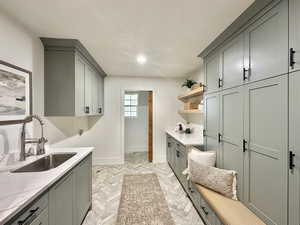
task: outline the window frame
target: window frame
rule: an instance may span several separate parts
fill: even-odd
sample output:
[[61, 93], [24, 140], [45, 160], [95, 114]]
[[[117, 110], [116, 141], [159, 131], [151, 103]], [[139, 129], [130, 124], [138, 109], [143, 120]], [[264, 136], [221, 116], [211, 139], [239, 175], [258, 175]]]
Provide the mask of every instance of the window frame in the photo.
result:
[[[139, 97], [137, 93], [125, 93], [124, 98], [123, 104], [124, 110], [124, 117], [129, 119], [131, 118], [133, 119], [138, 117], [138, 103]], [[126, 108], [129, 108], [129, 110], [126, 110]], [[126, 115], [128, 113], [131, 115]], [[131, 110], [134, 109], [136, 110]], [[132, 115], [133, 114], [135, 115]]]

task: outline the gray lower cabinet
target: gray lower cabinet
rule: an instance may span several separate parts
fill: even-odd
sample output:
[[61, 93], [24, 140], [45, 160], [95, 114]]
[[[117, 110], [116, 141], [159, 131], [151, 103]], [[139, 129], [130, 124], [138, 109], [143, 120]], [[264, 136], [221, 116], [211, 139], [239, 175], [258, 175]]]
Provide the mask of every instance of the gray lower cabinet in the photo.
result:
[[167, 136], [167, 160], [169, 164], [174, 171], [175, 167], [175, 151], [174, 146], [175, 148], [175, 142], [173, 138], [168, 135]]
[[290, 72], [300, 70], [300, 1], [298, 0], [289, 0], [289, 39], [290, 53], [292, 57], [289, 62], [290, 66]]
[[290, 192], [289, 199], [289, 225], [300, 225], [300, 137], [300, 104], [299, 100], [300, 92], [299, 88], [300, 82], [300, 71], [289, 74], [289, 79], [289, 158], [289, 194]]
[[220, 141], [221, 163], [219, 163], [221, 168], [232, 170], [234, 170], [237, 172], [238, 190], [238, 196], [239, 200], [243, 200], [243, 183], [244, 167], [243, 136], [243, 122], [244, 124], [243, 115], [243, 88], [241, 87], [225, 90], [220, 93], [220, 135], [221, 133]]
[[75, 204], [74, 193], [74, 172], [72, 171], [53, 187], [49, 192], [49, 219], [50, 225], [72, 225], [76, 224], [76, 219], [75, 214], [73, 208]]
[[245, 87], [244, 104], [245, 106], [244, 135], [247, 142], [245, 151], [245, 175], [244, 179], [245, 195], [244, 199], [247, 206], [269, 225], [287, 225], [287, 182], [288, 166], [287, 164], [288, 146], [288, 84], [287, 75], [282, 76], [250, 84]]
[[49, 223], [48, 212], [48, 208], [47, 208], [43, 210], [39, 216], [35, 219], [34, 220], [31, 224], [30, 222], [30, 225], [48, 225]]
[[74, 197], [75, 201], [75, 207], [76, 224], [80, 225], [82, 222], [87, 212], [91, 205], [92, 199], [91, 200], [92, 194], [92, 166], [91, 157], [88, 157], [75, 168], [75, 187], [74, 185], [75, 190], [74, 193], [75, 193]]
[[262, 16], [245, 31], [245, 67], [249, 72], [247, 73], [248, 81], [255, 81], [274, 76], [288, 73], [288, 10], [288, 0], [281, 0], [278, 4], [267, 12]]
[[220, 53], [217, 51], [205, 60], [204, 64], [205, 70], [205, 80], [206, 90], [207, 92], [211, 92], [219, 90], [219, 80], [221, 71], [220, 62]]
[[186, 176], [182, 174], [183, 172], [187, 167], [187, 154], [186, 150], [181, 148], [180, 144], [176, 143], [175, 152], [175, 173], [177, 176], [177, 177], [185, 189], [187, 189], [187, 181]]
[[223, 89], [232, 87], [240, 85], [243, 83], [243, 79], [244, 57], [244, 33], [243, 33], [231, 40], [220, 50], [221, 52], [221, 66], [222, 70], [221, 77], [221, 84]]

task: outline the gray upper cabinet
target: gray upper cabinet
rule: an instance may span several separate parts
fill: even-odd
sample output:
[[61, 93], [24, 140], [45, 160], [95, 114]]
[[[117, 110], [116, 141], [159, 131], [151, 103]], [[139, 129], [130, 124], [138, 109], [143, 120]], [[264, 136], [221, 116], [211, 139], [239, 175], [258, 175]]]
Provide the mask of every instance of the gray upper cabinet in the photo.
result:
[[300, 70], [300, 1], [298, 0], [289, 0], [289, 35], [290, 55], [289, 63], [290, 65], [290, 71], [293, 71]]
[[288, 90], [287, 75], [282, 76], [250, 84], [245, 87], [244, 103], [245, 107], [244, 133], [246, 142], [245, 149], [245, 184], [245, 201], [249, 208], [252, 210], [269, 225], [287, 225], [287, 173], [288, 133]]
[[291, 74], [290, 73], [289, 82], [289, 158], [290, 156], [289, 163], [289, 194], [290, 192], [289, 199], [289, 225], [300, 225], [300, 138], [299, 140], [300, 132], [300, 104], [299, 100], [300, 92], [299, 85], [300, 87], [300, 72], [296, 72]]
[[287, 0], [283, 0], [267, 12], [248, 28], [245, 34], [245, 69], [248, 70], [245, 75], [248, 79], [248, 81], [255, 81], [278, 75], [286, 74], [288, 71], [288, 9], [287, 11], [288, 4]]
[[73, 116], [96, 115], [100, 115], [104, 113], [103, 105], [104, 87], [103, 80], [106, 75], [105, 73], [84, 47], [78, 40], [70, 39], [63, 39], [41, 38], [45, 48], [45, 116]]
[[220, 67], [220, 53], [217, 51], [206, 58], [204, 63], [205, 69], [205, 79], [206, 91], [209, 92], [213, 92], [219, 90], [219, 82], [221, 70]]
[[234, 170], [237, 172], [238, 190], [238, 197], [241, 201], [243, 198], [243, 184], [244, 166], [243, 141], [242, 143], [243, 135], [243, 87], [238, 88], [230, 89], [220, 92], [220, 124], [221, 144], [220, 148], [222, 152], [222, 163], [221, 167], [225, 169]]
[[244, 57], [244, 33], [243, 33], [236, 37], [224, 46], [221, 50], [221, 64], [222, 70], [221, 85], [223, 89], [240, 85], [243, 83], [243, 79]]

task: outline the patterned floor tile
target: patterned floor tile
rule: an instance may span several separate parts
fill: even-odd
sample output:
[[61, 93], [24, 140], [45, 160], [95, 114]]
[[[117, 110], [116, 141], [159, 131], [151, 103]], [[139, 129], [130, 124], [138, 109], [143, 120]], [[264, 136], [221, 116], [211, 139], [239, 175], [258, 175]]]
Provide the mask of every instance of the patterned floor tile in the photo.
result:
[[167, 163], [156, 164], [147, 162], [147, 155], [144, 153], [133, 153], [129, 154], [126, 154], [125, 159], [126, 161], [124, 165], [98, 166], [93, 166], [93, 190], [92, 197], [93, 195], [92, 209], [87, 215], [83, 225], [115, 225], [117, 216], [118, 210], [122, 187], [122, 183], [124, 174], [151, 173], [156, 173], [159, 179], [161, 187], [164, 193], [172, 216], [176, 224], [177, 225], [204, 225], [204, 224], [184, 191], [178, 181], [173, 172], [170, 168]]

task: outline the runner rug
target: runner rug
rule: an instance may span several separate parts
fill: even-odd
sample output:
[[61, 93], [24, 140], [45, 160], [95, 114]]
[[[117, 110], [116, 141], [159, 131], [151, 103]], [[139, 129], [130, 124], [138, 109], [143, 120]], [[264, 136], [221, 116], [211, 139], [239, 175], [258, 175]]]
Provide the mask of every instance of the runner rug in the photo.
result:
[[116, 225], [175, 225], [170, 213], [165, 197], [161, 189], [157, 175], [153, 173], [154, 174], [148, 174], [126, 175], [124, 176], [121, 196]]

